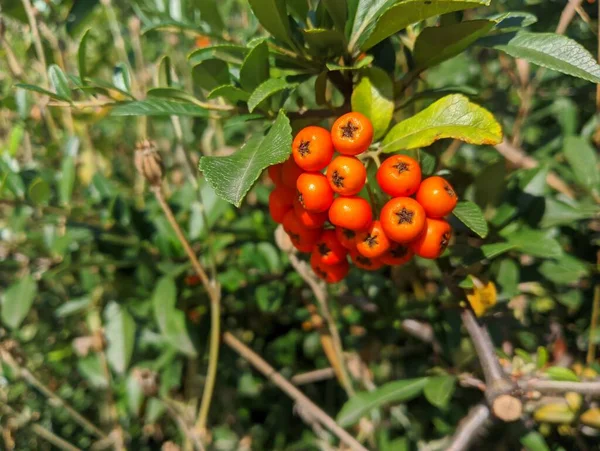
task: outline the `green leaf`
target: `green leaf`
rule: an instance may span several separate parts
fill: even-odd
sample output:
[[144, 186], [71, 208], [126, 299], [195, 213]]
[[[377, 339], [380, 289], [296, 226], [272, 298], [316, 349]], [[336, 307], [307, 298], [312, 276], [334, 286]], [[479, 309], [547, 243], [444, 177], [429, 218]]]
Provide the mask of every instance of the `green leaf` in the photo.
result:
[[448, 406], [456, 387], [456, 376], [446, 375], [444, 376], [438, 376], [429, 378], [424, 388], [424, 396], [431, 404], [439, 408], [444, 409]]
[[48, 96], [53, 99], [63, 101], [70, 101], [70, 97], [65, 97], [35, 85], [28, 84], [22, 83], [15, 83], [15, 87], [39, 93]]
[[547, 279], [557, 284], [564, 285], [572, 284], [578, 282], [581, 278], [585, 277], [589, 274], [589, 270], [586, 264], [575, 257], [566, 254], [554, 261], [550, 260], [546, 260], [540, 265], [539, 270], [542, 275]]
[[173, 84], [172, 75], [172, 67], [171, 60], [169, 56], [165, 56], [161, 58], [159, 63], [157, 73], [158, 71], [158, 86], [163, 87], [169, 87]]
[[87, 43], [90, 29], [87, 29], [84, 33], [80, 41], [78, 52], [78, 66], [79, 76], [82, 83], [84, 86], [86, 83], [87, 70], [86, 66], [87, 48]]
[[543, 215], [540, 221], [540, 227], [545, 228], [553, 227], [559, 225], [574, 226], [577, 221], [594, 217], [600, 213], [600, 206], [596, 205], [586, 205], [576, 204], [572, 205], [549, 197], [545, 199], [545, 206]]
[[224, 28], [224, 23], [220, 13], [217, 6], [217, 0], [201, 0], [194, 3], [198, 8], [200, 12], [200, 19], [210, 25], [212, 32], [220, 33]]
[[177, 294], [176, 286], [174, 281], [171, 277], [163, 276], [156, 284], [152, 297], [152, 302], [154, 317], [162, 334], [165, 338], [174, 348], [187, 355], [192, 356], [196, 356], [196, 351], [187, 331], [184, 313], [176, 308]]
[[424, 69], [438, 64], [459, 54], [466, 49], [479, 38], [486, 35], [494, 26], [495, 22], [487, 20], [474, 20], [443, 26], [425, 28], [419, 35], [416, 40], [413, 53], [416, 65], [420, 68]]
[[196, 105], [182, 102], [159, 99], [146, 99], [144, 100], [118, 103], [109, 113], [113, 116], [182, 116], [207, 117], [209, 114], [207, 110]]
[[86, 380], [91, 387], [100, 389], [108, 387], [109, 382], [108, 381], [98, 354], [93, 354], [77, 360], [77, 369]]
[[418, 378], [414, 379], [399, 380], [385, 384], [373, 391], [369, 392], [359, 392], [345, 403], [337, 416], [337, 421], [340, 426], [345, 428], [351, 426], [360, 420], [361, 417], [369, 413], [372, 409], [376, 409], [392, 403], [399, 403], [410, 400], [420, 395], [428, 381], [428, 378]]
[[544, 367], [548, 361], [549, 354], [546, 348], [542, 346], [537, 347], [536, 358], [536, 366], [539, 370], [540, 369]]
[[268, 48], [266, 42], [261, 42], [252, 49], [246, 57], [240, 69], [240, 81], [242, 88], [249, 92], [251, 92], [269, 78], [269, 71]]
[[211, 91], [219, 86], [230, 84], [231, 80], [228, 64], [218, 59], [209, 59], [205, 60], [193, 67], [192, 71], [192, 75], [194, 83], [197, 86], [208, 91]]
[[25, 191], [25, 186], [18, 170], [14, 170], [7, 162], [0, 158], [0, 194], [4, 195], [4, 188], [6, 187], [18, 198], [23, 198]]
[[472, 231], [482, 238], [486, 237], [489, 231], [487, 223], [480, 208], [475, 203], [468, 201], [460, 201], [456, 206], [452, 213], [457, 218]]
[[135, 338], [135, 322], [127, 310], [115, 302], [111, 302], [106, 307], [104, 313], [105, 335], [107, 339], [107, 344], [106, 353], [107, 359], [114, 371], [120, 374], [124, 374], [128, 367], [133, 354]]
[[199, 100], [194, 96], [186, 91], [180, 89], [167, 87], [162, 87], [158, 88], [152, 88], [147, 91], [147, 96], [151, 98], [160, 98], [176, 100], [182, 101], [193, 104]]
[[491, 244], [484, 244], [479, 248], [483, 254], [486, 259], [490, 260], [511, 250], [516, 246], [510, 243], [493, 243]]
[[30, 184], [28, 188], [28, 196], [35, 205], [39, 205], [47, 203], [50, 198], [51, 194], [50, 187], [46, 181], [40, 177], [36, 177]]
[[552, 367], [546, 370], [545, 375], [551, 379], [557, 381], [564, 381], [579, 382], [579, 377], [571, 370], [567, 368], [563, 367]]
[[354, 71], [370, 66], [374, 59], [373, 55], [367, 55], [367, 56], [356, 62], [351, 66], [345, 66], [334, 63], [327, 63], [326, 66], [329, 71]]
[[584, 187], [590, 190], [597, 188], [600, 183], [600, 172], [598, 169], [598, 163], [597, 152], [584, 137], [567, 136], [564, 140], [563, 149], [564, 155], [575, 174], [577, 181]]
[[72, 299], [62, 304], [54, 311], [54, 315], [59, 318], [67, 317], [68, 316], [85, 311], [92, 303], [91, 298], [87, 297]]
[[131, 76], [128, 68], [125, 63], [118, 63], [115, 67], [113, 73], [113, 82], [115, 87], [122, 91], [127, 93], [131, 93]]
[[69, 87], [69, 83], [67, 78], [63, 72], [58, 66], [53, 64], [48, 69], [48, 75], [52, 86], [57, 95], [66, 99], [71, 100], [71, 91]]
[[244, 56], [248, 53], [250, 49], [244, 46], [233, 44], [217, 44], [215, 45], [196, 49], [189, 54], [188, 58], [192, 64], [201, 62], [207, 59], [214, 58], [230, 63], [240, 65], [243, 61]]
[[319, 74], [315, 80], [315, 99], [317, 104], [322, 106], [323, 105], [327, 105], [327, 84], [328, 72], [324, 71]]
[[351, 97], [352, 110], [362, 113], [372, 122], [374, 130], [374, 140], [377, 140], [383, 136], [387, 130], [392, 119], [394, 108], [394, 92], [393, 82], [387, 73], [383, 70], [376, 67], [372, 67], [361, 72], [361, 78], [354, 90]]
[[286, 82], [285, 79], [279, 79], [271, 78], [264, 82], [255, 89], [248, 100], [248, 108], [249, 112], [253, 112], [256, 107], [262, 102], [279, 91], [294, 89], [297, 85]]
[[254, 14], [263, 27], [274, 37], [278, 40], [290, 45], [292, 44], [290, 27], [286, 9], [286, 4], [285, 0], [248, 0]]
[[407, 26], [434, 16], [476, 7], [489, 5], [490, 0], [406, 0], [401, 2], [397, 2], [380, 14], [376, 21], [371, 22], [359, 40], [361, 50], [366, 50], [388, 37], [407, 27]]
[[11, 329], [15, 329], [19, 327], [31, 308], [38, 291], [37, 284], [31, 275], [28, 274], [11, 285], [4, 293], [0, 304], [2, 308], [0, 314], [3, 323]]
[[9, 135], [8, 140], [8, 155], [14, 157], [17, 153], [20, 147], [25, 133], [25, 127], [21, 124], [15, 124], [12, 128]]
[[289, 156], [291, 152], [292, 137], [290, 123], [284, 112], [280, 111], [276, 120], [271, 128], [265, 136], [254, 136], [237, 152], [230, 156], [224, 157], [203, 157], [200, 161], [200, 169], [209, 183], [214, 189], [218, 196], [239, 207], [247, 193], [265, 168], [271, 165], [285, 161]]
[[231, 103], [235, 104], [239, 102], [247, 102], [250, 97], [250, 94], [243, 90], [239, 88], [232, 85], [224, 85], [216, 88], [207, 95], [207, 99], [212, 99], [222, 97]]
[[337, 30], [343, 33], [345, 31], [345, 27], [347, 16], [347, 0], [321, 0], [332, 19], [335, 26]]
[[563, 252], [562, 248], [556, 240], [550, 237], [543, 231], [527, 229], [523, 229], [511, 234], [506, 237], [508, 242], [509, 243], [514, 245], [516, 249], [526, 254], [537, 257], [546, 258], [557, 258], [562, 256]]
[[306, 42], [310, 48], [315, 50], [315, 55], [338, 55], [343, 52], [345, 45], [345, 37], [340, 31], [318, 28], [314, 29], [302, 30], [302, 33]]
[[535, 431], [531, 431], [521, 438], [520, 443], [525, 447], [527, 451], [550, 451], [550, 449], [547, 445], [543, 436], [539, 432]]
[[71, 201], [75, 180], [75, 162], [74, 157], [68, 155], [63, 158], [58, 187], [59, 200], [61, 204], [68, 205]]
[[75, 35], [83, 24], [87, 23], [87, 18], [89, 17], [93, 10], [99, 2], [99, 0], [79, 0], [70, 2], [72, 5], [66, 16], [66, 30], [71, 36]]
[[437, 101], [424, 110], [412, 117], [401, 122], [392, 128], [383, 141], [382, 150], [387, 153], [394, 152], [399, 150], [425, 147], [440, 139], [447, 138], [453, 138], [473, 144], [486, 145], [496, 145], [502, 140], [502, 132], [501, 127], [490, 112], [480, 106], [469, 101], [468, 97], [458, 94], [447, 96]]
[[594, 83], [600, 83], [600, 66], [592, 55], [581, 45], [568, 37], [551, 33], [540, 33], [520, 32], [505, 44], [496, 45], [493, 47], [517, 58], [521, 58], [538, 65], [544, 67], [587, 80]]

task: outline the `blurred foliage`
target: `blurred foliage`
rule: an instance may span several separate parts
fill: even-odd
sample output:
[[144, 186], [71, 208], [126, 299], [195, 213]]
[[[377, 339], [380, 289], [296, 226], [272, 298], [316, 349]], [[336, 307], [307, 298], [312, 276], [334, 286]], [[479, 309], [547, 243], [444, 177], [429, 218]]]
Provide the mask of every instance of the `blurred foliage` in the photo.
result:
[[[307, 310], [314, 297], [273, 239], [275, 227], [266, 208], [271, 184], [260, 172], [286, 156], [257, 161], [235, 197], [208, 174], [206, 179], [195, 170], [201, 156], [244, 159], [233, 151], [257, 152], [281, 122], [290, 119], [292, 131], [323, 119], [309, 112], [348, 108], [348, 87], [358, 86], [351, 106], [378, 112], [378, 136], [383, 138], [391, 120], [398, 124], [449, 94], [458, 93], [493, 113], [507, 135], [540, 164], [527, 170], [508, 163], [495, 148], [448, 140], [419, 142], [404, 149], [433, 144], [418, 154], [427, 173], [446, 174], [464, 202], [462, 217], [452, 218], [456, 241], [441, 263], [465, 289], [473, 289], [472, 274], [480, 284], [495, 283], [498, 302], [482, 317], [502, 347], [504, 364], [515, 377], [530, 374], [561, 380], [592, 380], [600, 369], [599, 361], [585, 362], [589, 345], [600, 343], [600, 325], [590, 331], [599, 239], [598, 121], [593, 83], [507, 57], [524, 56], [527, 34], [512, 42], [515, 31], [526, 26], [534, 33], [554, 31], [566, 2], [555, 0], [497, 0], [488, 7], [437, 14], [377, 41], [381, 28], [363, 28], [342, 18], [357, 1], [249, 1], [233, 0], [205, 0], [110, 2], [87, 0], [34, 2], [48, 68], [41, 65], [21, 1], [4, 0], [0, 9], [2, 44], [0, 51], [0, 279], [2, 290], [0, 338], [4, 347], [16, 339], [23, 365], [48, 387], [96, 425], [109, 426], [111, 396], [131, 450], [159, 449], [167, 439], [182, 444], [183, 438], [165, 408], [164, 398], [195, 404], [202, 393], [209, 326], [209, 297], [196, 280], [179, 241], [133, 166], [133, 149], [142, 129], [157, 143], [167, 168], [164, 186], [176, 216], [206, 268], [215, 264], [222, 287], [222, 327], [234, 332], [287, 377], [330, 366]], [[376, 428], [368, 432], [359, 425], [353, 432], [366, 435], [369, 450], [443, 449], [442, 439], [450, 434], [482, 393], [458, 383], [462, 375], [480, 371], [471, 344], [461, 331], [458, 305], [443, 284], [437, 263], [417, 258], [405, 267], [370, 273], [353, 270], [344, 283], [330, 288], [331, 305], [346, 351], [369, 366], [367, 380], [355, 380], [356, 387], [366, 391], [349, 400], [335, 378], [305, 385], [301, 390], [346, 427], [366, 414]], [[300, 420], [292, 402], [225, 346], [219, 360], [216, 391], [210, 413], [211, 450], [321, 450], [334, 436], [318, 434]], [[598, 408], [587, 403], [574, 409], [565, 401], [528, 415], [527, 421], [492, 428], [486, 446], [491, 449], [567, 450], [598, 446]], [[84, 450], [97, 439], [3, 364], [0, 376], [0, 400], [19, 412], [34, 413], [38, 423]], [[565, 33], [595, 54], [596, 5], [583, 4], [589, 22], [576, 15]], [[441, 346], [438, 353], [403, 329], [405, 318], [430, 323]], [[488, 19], [454, 31], [443, 53], [427, 46], [446, 42], [425, 26], [465, 24], [461, 20]], [[158, 396], [144, 398], [137, 376], [142, 368], [159, 374]], [[105, 354], [74, 344], [102, 329], [107, 339]], [[16, 432], [16, 449], [52, 449], [35, 435]], [[545, 182], [550, 171], [564, 180], [574, 196], [558, 193]], [[567, 62], [549, 58], [533, 61], [581, 77]], [[534, 80], [538, 87], [527, 97], [527, 80]], [[527, 10], [507, 19], [503, 12]], [[583, 78], [596, 80], [593, 66]]]

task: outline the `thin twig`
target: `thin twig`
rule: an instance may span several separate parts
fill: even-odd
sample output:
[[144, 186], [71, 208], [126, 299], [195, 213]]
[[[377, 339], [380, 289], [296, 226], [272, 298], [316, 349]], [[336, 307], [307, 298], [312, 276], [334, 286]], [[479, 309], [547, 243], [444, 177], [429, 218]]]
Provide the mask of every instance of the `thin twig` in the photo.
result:
[[219, 285], [215, 281], [211, 282], [205, 270], [201, 264], [176, 220], [172, 211], [165, 199], [162, 190], [160, 186], [153, 186], [151, 189], [155, 196], [169, 222], [174, 230], [190, 261], [196, 273], [200, 279], [208, 294], [210, 299], [211, 313], [211, 325], [209, 347], [209, 359], [206, 378], [201, 403], [195, 428], [198, 432], [202, 433], [206, 428], [206, 424], [215, 385], [219, 352], [220, 322], [220, 306], [221, 294]]
[[162, 397], [160, 399], [164, 404], [167, 410], [171, 416], [178, 425], [179, 429], [183, 432], [187, 439], [189, 439], [194, 446], [197, 451], [206, 451], [197, 433], [193, 429], [193, 423], [191, 426], [188, 422], [179, 412], [177, 406], [170, 400], [166, 398]]
[[402, 321], [401, 326], [404, 331], [410, 335], [426, 343], [431, 344], [435, 354], [441, 353], [441, 346], [435, 337], [433, 327], [429, 324], [415, 320], [411, 319], [406, 319]]
[[537, 391], [543, 394], [563, 394], [569, 392], [573, 392], [585, 395], [589, 395], [596, 398], [600, 397], [600, 381], [596, 382], [580, 382], [560, 381], [538, 380], [531, 380], [520, 384], [523, 389], [533, 391]]
[[469, 450], [473, 442], [485, 427], [486, 423], [490, 417], [490, 409], [481, 403], [470, 410], [469, 414], [461, 421], [446, 451], [465, 451]]
[[333, 368], [329, 367], [295, 375], [291, 379], [291, 383], [297, 386], [321, 381], [330, 379], [335, 377], [335, 371]]
[[281, 375], [262, 358], [230, 333], [226, 331], [223, 336], [223, 341], [236, 352], [276, 385], [324, 426], [334, 434], [351, 449], [357, 451], [368, 451], [358, 441], [336, 423], [334, 419], [329, 416], [312, 401]]

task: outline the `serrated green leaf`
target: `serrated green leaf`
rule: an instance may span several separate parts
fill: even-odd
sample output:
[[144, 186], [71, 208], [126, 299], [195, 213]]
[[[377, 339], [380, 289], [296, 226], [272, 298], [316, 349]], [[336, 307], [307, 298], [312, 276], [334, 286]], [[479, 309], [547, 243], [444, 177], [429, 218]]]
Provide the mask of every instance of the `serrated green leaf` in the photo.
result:
[[494, 26], [495, 22], [487, 20], [474, 20], [443, 26], [425, 28], [419, 35], [416, 40], [413, 53], [416, 65], [420, 68], [424, 69], [438, 64], [459, 54], [466, 49], [479, 38], [486, 35]]
[[577, 221], [594, 217], [600, 213], [600, 206], [596, 205], [572, 205], [549, 197], [545, 199], [545, 205], [544, 212], [539, 224], [543, 229], [560, 225], [574, 226]]
[[472, 231], [482, 238], [486, 237], [489, 231], [487, 222], [483, 216], [481, 209], [475, 203], [468, 201], [460, 201], [456, 206], [452, 213], [457, 218]]
[[456, 380], [457, 382], [456, 376], [446, 375], [444, 376], [438, 376], [429, 378], [423, 390], [425, 398], [433, 405], [442, 409], [446, 408], [451, 400], [456, 387]]
[[502, 133], [501, 126], [490, 112], [480, 106], [469, 101], [468, 97], [458, 94], [447, 96], [437, 101], [424, 110], [412, 117], [401, 122], [393, 127], [383, 141], [382, 151], [388, 153], [404, 149], [418, 148], [427, 146], [440, 139], [447, 138], [453, 138], [473, 144], [497, 145], [502, 139]]
[[195, 85], [205, 90], [210, 91], [220, 86], [230, 84], [231, 80], [228, 64], [223, 61], [216, 59], [208, 59], [194, 66], [192, 70], [192, 76]]
[[524, 229], [508, 235], [506, 238], [509, 243], [514, 245], [516, 250], [518, 250], [523, 253], [542, 258], [557, 258], [562, 256], [563, 252], [562, 248], [556, 240], [548, 236], [545, 232], [536, 230]]
[[208, 117], [209, 114], [207, 110], [196, 105], [189, 103], [159, 99], [145, 99], [145, 100], [126, 102], [121, 102], [112, 108], [110, 114], [113, 116], [189, 116], [200, 117]]
[[50, 187], [48, 183], [40, 177], [36, 177], [30, 184], [28, 188], [28, 196], [35, 205], [39, 205], [47, 203], [50, 198], [51, 194]]
[[590, 190], [598, 187], [600, 183], [600, 172], [598, 169], [598, 163], [597, 152], [590, 144], [587, 140], [581, 137], [567, 136], [564, 140], [563, 149], [564, 155], [575, 174], [577, 181], [584, 187]]
[[252, 49], [246, 57], [240, 69], [240, 81], [242, 88], [249, 92], [251, 92], [269, 78], [269, 71], [268, 48], [266, 42], [261, 42]]
[[78, 52], [77, 57], [78, 55], [78, 65], [79, 77], [83, 85], [87, 84], [86, 83], [87, 70], [86, 66], [87, 48], [87, 44], [89, 36], [89, 29], [84, 32], [84, 33], [80, 41]]
[[289, 156], [291, 152], [292, 137], [290, 123], [284, 112], [280, 111], [276, 120], [265, 136], [254, 136], [238, 151], [231, 156], [223, 157], [203, 157], [200, 161], [200, 169], [209, 183], [214, 189], [218, 196], [239, 207], [247, 193], [265, 168], [271, 165], [285, 161]]
[[114, 302], [110, 302], [106, 307], [104, 313], [105, 334], [107, 341], [106, 356], [109, 363], [115, 372], [120, 374], [124, 374], [128, 367], [133, 354], [135, 337], [136, 324], [132, 317], [125, 308]]
[[71, 100], [71, 90], [69, 87], [69, 82], [67, 78], [59, 66], [53, 64], [49, 66], [48, 70], [48, 74], [50, 81], [55, 93], [61, 97], [66, 99]]
[[187, 355], [192, 356], [196, 356], [196, 351], [187, 331], [185, 316], [183, 312], [176, 308], [177, 292], [176, 286], [174, 280], [168, 276], [163, 276], [156, 284], [152, 297], [152, 302], [154, 317], [162, 334], [165, 338], [174, 348]]
[[394, 108], [394, 89], [393, 82], [387, 73], [383, 70], [376, 67], [361, 70], [361, 78], [354, 90], [351, 97], [352, 110], [364, 114], [372, 123], [374, 131], [374, 140], [377, 140], [383, 136], [387, 130], [392, 119]]
[[493, 47], [517, 58], [521, 58], [538, 65], [544, 67], [587, 80], [594, 83], [600, 83], [600, 66], [592, 55], [581, 45], [568, 37], [552, 33], [542, 33], [520, 32], [505, 44], [496, 45]]
[[385, 3], [386, 9], [378, 15], [377, 20], [372, 21], [358, 40], [360, 49], [364, 51], [372, 47], [379, 42], [412, 24], [434, 16], [445, 14], [466, 9], [489, 5], [490, 0], [407, 0], [397, 3], [393, 3], [388, 8], [389, 2]]
[[19, 327], [29, 312], [38, 291], [37, 284], [31, 275], [26, 275], [10, 286], [4, 293], [1, 300], [1, 309], [0, 316], [4, 324], [11, 329], [15, 329]]
[[232, 85], [224, 85], [216, 88], [208, 94], [207, 98], [212, 99], [222, 97], [227, 100], [231, 103], [235, 104], [239, 102], [247, 102], [250, 97], [250, 94], [243, 90], [239, 88]]
[[539, 268], [540, 273], [547, 279], [557, 284], [566, 285], [578, 282], [581, 278], [586, 277], [589, 273], [588, 267], [585, 263], [573, 256], [565, 254], [556, 260], [547, 260], [542, 263]]
[[281, 91], [294, 89], [297, 85], [288, 83], [285, 79], [278, 79], [272, 78], [265, 81], [254, 90], [248, 100], [248, 109], [251, 114], [259, 104], [271, 96]]
[[286, 4], [285, 0], [248, 0], [254, 14], [263, 27], [274, 37], [280, 41], [288, 44], [292, 44], [290, 27], [286, 9]]
[[369, 413], [372, 409], [376, 409], [392, 403], [399, 403], [408, 401], [420, 395], [428, 381], [428, 378], [418, 378], [414, 379], [399, 380], [385, 384], [373, 391], [369, 392], [359, 392], [345, 403], [337, 416], [337, 421], [340, 426], [345, 428], [351, 426], [360, 420], [361, 417]]

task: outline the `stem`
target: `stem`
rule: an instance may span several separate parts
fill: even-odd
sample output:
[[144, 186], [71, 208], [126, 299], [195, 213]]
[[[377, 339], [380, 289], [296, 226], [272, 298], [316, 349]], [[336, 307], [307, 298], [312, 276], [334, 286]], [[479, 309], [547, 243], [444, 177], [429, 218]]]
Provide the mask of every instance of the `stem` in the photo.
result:
[[559, 381], [537, 380], [533, 380], [523, 384], [523, 388], [527, 390], [539, 391], [544, 394], [563, 394], [567, 392], [575, 392], [584, 395], [589, 395], [596, 398], [600, 397], [600, 382], [579, 382]]
[[221, 296], [219, 287], [216, 283], [212, 283], [186, 238], [176, 220], [170, 207], [166, 201], [160, 186], [152, 186], [152, 190], [164, 213], [175, 232], [187, 255], [195, 271], [200, 279], [208, 294], [210, 299], [211, 313], [211, 328], [209, 348], [209, 359], [206, 379], [197, 422], [195, 428], [202, 433], [206, 426], [206, 422], [213, 394], [216, 377], [219, 352], [220, 320], [220, 302]]
[[481, 432], [490, 416], [490, 412], [487, 406], [480, 404], [470, 410], [469, 414], [461, 421], [446, 451], [465, 451], [469, 450], [471, 445], [479, 432]]
[[[598, 323], [600, 315], [600, 285], [598, 282], [594, 288], [594, 294], [591, 317], [590, 326], [589, 338], [588, 351], [586, 361], [589, 366], [595, 361], [596, 355], [596, 344], [593, 339], [593, 335], [598, 326]], [[598, 252], [597, 257], [597, 270], [600, 270], [600, 252]]]
[[297, 386], [312, 383], [330, 379], [335, 377], [336, 373], [333, 368], [329, 367], [295, 375], [291, 379], [291, 383]]
[[167, 410], [172, 417], [178, 425], [179, 429], [183, 432], [185, 436], [194, 446], [197, 451], [206, 451], [201, 441], [199, 436], [193, 430], [186, 420], [179, 412], [178, 406], [174, 402], [169, 399], [164, 397], [160, 397], [160, 399], [164, 404]]
[[223, 336], [223, 342], [236, 352], [276, 385], [324, 426], [334, 434], [351, 449], [357, 451], [368, 451], [358, 441], [336, 423], [334, 419], [329, 416], [305, 395], [280, 374], [263, 359], [257, 354], [228, 332], [225, 332]]

